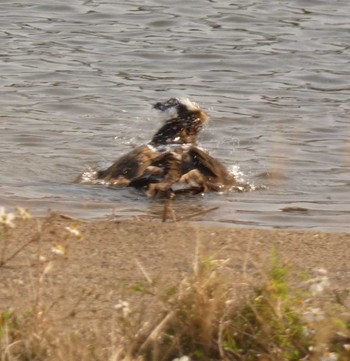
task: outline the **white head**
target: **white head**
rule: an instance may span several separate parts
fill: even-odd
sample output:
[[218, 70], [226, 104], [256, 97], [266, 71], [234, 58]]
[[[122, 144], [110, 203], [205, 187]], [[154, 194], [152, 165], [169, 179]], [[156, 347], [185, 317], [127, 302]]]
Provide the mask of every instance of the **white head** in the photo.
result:
[[159, 110], [167, 118], [165, 119], [170, 119], [175, 118], [179, 116], [185, 116], [193, 112], [202, 111], [199, 105], [191, 101], [187, 98], [171, 98], [165, 102], [159, 102], [154, 105], [153, 108]]

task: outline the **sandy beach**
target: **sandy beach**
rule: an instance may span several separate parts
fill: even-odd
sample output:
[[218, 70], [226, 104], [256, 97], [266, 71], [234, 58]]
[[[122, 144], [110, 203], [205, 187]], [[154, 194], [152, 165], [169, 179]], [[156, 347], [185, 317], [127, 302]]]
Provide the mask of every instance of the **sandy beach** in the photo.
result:
[[[111, 220], [89, 221], [70, 219], [62, 215], [54, 214], [47, 217], [16, 222], [15, 228], [9, 230], [4, 236], [7, 241], [4, 259], [8, 259], [2, 268], [1, 274], [3, 290], [0, 300], [0, 307], [26, 308], [32, 302], [35, 294], [32, 289], [35, 275], [46, 272], [42, 296], [55, 294], [59, 295], [64, 294], [73, 302], [83, 292], [93, 291], [94, 295], [99, 295], [90, 304], [89, 309], [94, 309], [97, 315], [112, 306], [113, 302], [117, 302], [117, 289], [121, 284], [128, 285], [144, 282], [146, 278], [141, 269], [142, 267], [149, 277], [169, 285], [192, 271], [195, 257], [225, 260], [228, 269], [238, 281], [243, 274], [254, 276], [256, 268], [268, 266], [273, 254], [277, 253], [282, 262], [290, 267], [292, 273], [301, 271], [310, 272], [315, 269], [320, 268], [327, 270], [331, 283], [331, 289], [342, 294], [350, 293], [350, 282], [349, 251], [350, 234], [342, 233], [325, 233], [314, 231], [268, 230], [239, 228], [226, 228], [207, 226], [198, 222], [163, 222], [147, 219], [123, 221]], [[43, 271], [49, 262], [53, 269]]]
[[[343, 233], [325, 233], [314, 231], [271, 230], [212, 227], [199, 222], [165, 222], [144, 218], [128, 220], [80, 220], [61, 214], [54, 213], [45, 217], [26, 220], [15, 219], [13, 227], [2, 227], [1, 246], [0, 280], [2, 287], [0, 295], [0, 306], [3, 322], [10, 322], [11, 338], [15, 340], [28, 340], [10, 343], [4, 350], [15, 352], [25, 352], [16, 350], [23, 345], [33, 352], [43, 355], [45, 361], [53, 351], [57, 360], [80, 360], [87, 351], [86, 361], [91, 359], [91, 348], [96, 347], [96, 359], [103, 359], [122, 347], [119, 321], [132, 333], [125, 345], [132, 348], [132, 342], [137, 336], [140, 325], [147, 328], [152, 320], [161, 320], [167, 309], [162, 308], [162, 299], [197, 271], [196, 267], [201, 263], [211, 267], [220, 264], [221, 280], [228, 280], [234, 293], [233, 300], [238, 304], [247, 295], [252, 295], [255, 286], [259, 287], [271, 268], [273, 258], [277, 258], [282, 266], [288, 269], [291, 284], [298, 285], [318, 271], [327, 276], [330, 282], [315, 303], [325, 306], [348, 308], [350, 289], [349, 285], [350, 271], [348, 256], [350, 235]], [[122, 358], [110, 358], [118, 360], [135, 360], [126, 357], [125, 351]]]

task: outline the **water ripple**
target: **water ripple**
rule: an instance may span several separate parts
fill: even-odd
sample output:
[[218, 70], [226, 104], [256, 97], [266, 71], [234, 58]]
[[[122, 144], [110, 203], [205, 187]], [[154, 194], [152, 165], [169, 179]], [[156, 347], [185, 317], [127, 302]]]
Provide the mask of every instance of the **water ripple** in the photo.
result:
[[75, 0], [65, 4], [58, 0], [49, 0], [42, 4], [20, 0], [2, 2], [0, 13], [1, 26], [0, 73], [0, 165], [1, 203], [31, 205], [39, 210], [55, 207], [70, 210], [81, 216], [101, 216], [114, 211], [128, 216], [152, 211], [153, 204], [137, 192], [75, 185], [70, 182], [88, 166], [103, 167], [137, 144], [147, 142], [159, 124], [149, 105], [155, 101], [173, 96], [188, 96], [204, 106], [211, 114], [212, 120], [200, 138], [200, 143], [230, 166], [239, 166], [251, 183], [267, 186], [265, 190], [246, 193], [233, 193], [227, 196], [209, 195], [199, 199], [181, 200], [176, 206], [178, 212], [186, 212], [195, 202], [198, 207], [220, 206], [218, 211], [205, 217], [208, 222], [269, 227], [312, 228], [349, 231], [350, 138], [349, 27], [350, 5], [347, 0], [329, 1], [289, 1], [238, 0], [175, 2], [148, 0], [141, 3], [133, 0], [123, 3], [92, 0], [87, 1]]

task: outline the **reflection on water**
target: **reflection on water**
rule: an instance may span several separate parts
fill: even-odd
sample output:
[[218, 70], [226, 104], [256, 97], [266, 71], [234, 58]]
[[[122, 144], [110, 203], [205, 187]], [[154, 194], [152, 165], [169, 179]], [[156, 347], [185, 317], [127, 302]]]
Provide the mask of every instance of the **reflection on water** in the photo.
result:
[[153, 1], [117, 3], [99, 0], [74, 0], [67, 4], [53, 0], [40, 4], [24, 0], [2, 2], [0, 13], [1, 22], [0, 79], [0, 203], [8, 206], [18, 204], [32, 207], [37, 212], [58, 209], [85, 217], [99, 217], [114, 213], [118, 216], [142, 215], [161, 205], [132, 190], [72, 184], [76, 176], [90, 166], [102, 168], [137, 145], [148, 141], [159, 122], [151, 111], [151, 103], [174, 96], [188, 96], [209, 110], [212, 120], [200, 137], [200, 143], [229, 166], [238, 166], [251, 184], [267, 186], [265, 190], [181, 199], [174, 202], [175, 212], [191, 213], [193, 209], [220, 208], [202, 217], [207, 222], [268, 227], [292, 227], [350, 231], [349, 188], [350, 184], [349, 73], [349, 27], [350, 3], [346, 0], [334, 2], [239, 0], [177, 2]]

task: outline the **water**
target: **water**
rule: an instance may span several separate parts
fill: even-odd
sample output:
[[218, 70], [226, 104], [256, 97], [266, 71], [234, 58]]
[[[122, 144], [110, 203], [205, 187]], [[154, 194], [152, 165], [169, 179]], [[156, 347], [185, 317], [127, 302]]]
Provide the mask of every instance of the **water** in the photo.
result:
[[217, 206], [218, 210], [201, 217], [205, 221], [217, 224], [265, 227], [285, 227], [340, 231], [350, 231], [350, 129], [349, 124], [350, 102], [350, 4], [348, 0], [328, 1], [293, 0], [181, 1], [112, 1], [84, 0], [35, 2], [28, 0], [9, 1], [3, 0], [0, 5], [0, 133], [0, 204], [10, 207], [16, 205], [29, 206], [34, 213], [40, 214], [52, 209], [83, 217], [128, 216], [160, 213], [162, 202], [147, 199], [135, 190], [73, 184], [72, 180], [89, 166], [105, 167], [134, 146], [148, 141], [160, 123], [151, 110], [152, 103], [174, 96], [189, 97], [211, 112], [211, 121], [200, 137], [200, 144], [231, 167], [238, 166], [251, 184], [267, 186], [265, 190], [225, 195], [210, 194], [203, 197], [179, 199], [174, 205], [176, 213], [187, 214]]

